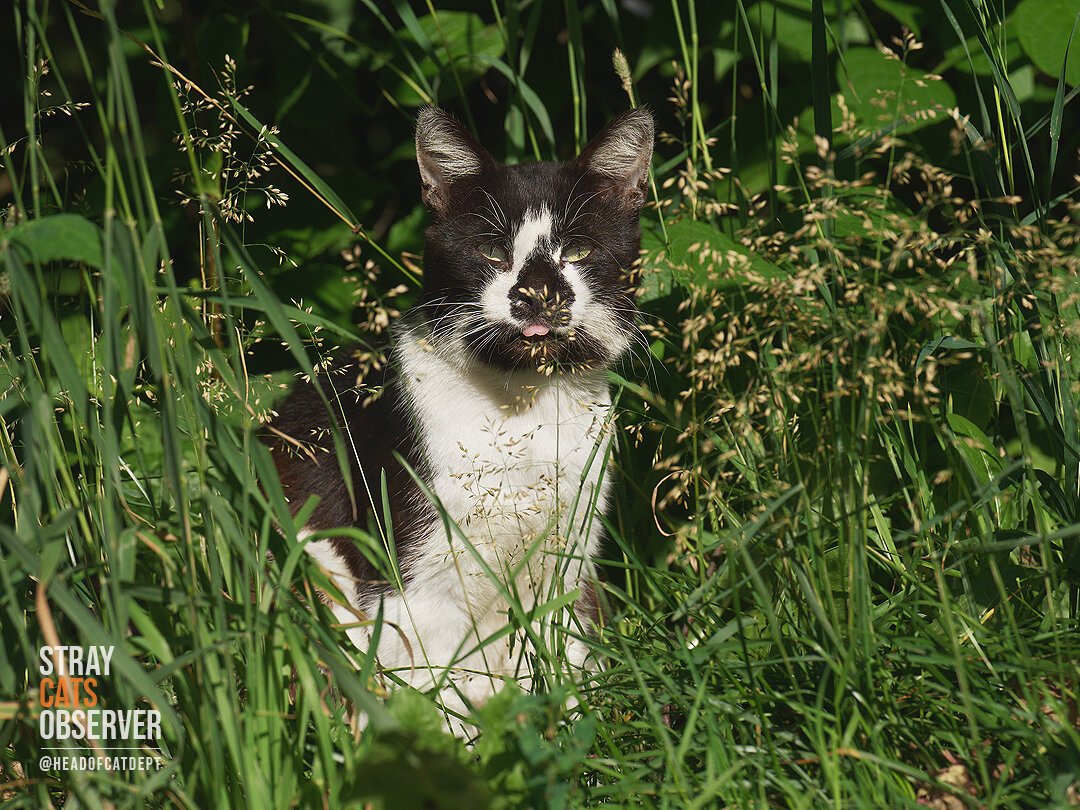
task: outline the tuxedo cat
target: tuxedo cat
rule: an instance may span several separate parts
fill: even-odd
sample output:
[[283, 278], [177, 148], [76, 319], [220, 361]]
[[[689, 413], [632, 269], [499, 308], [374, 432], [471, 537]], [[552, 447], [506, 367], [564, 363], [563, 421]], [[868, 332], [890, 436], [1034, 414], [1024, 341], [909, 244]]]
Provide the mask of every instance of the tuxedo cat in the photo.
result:
[[[633, 296], [640, 240], [639, 222], [653, 146], [653, 121], [647, 110], [632, 110], [613, 122], [572, 162], [511, 165], [499, 164], [453, 117], [428, 107], [419, 114], [415, 140], [423, 199], [429, 211], [421, 303], [393, 329], [388, 370], [362, 380], [347, 356], [318, 378], [330, 410], [313, 383], [301, 384], [281, 405], [268, 439], [286, 495], [295, 510], [314, 494], [320, 501], [299, 536], [347, 525], [371, 531], [396, 563], [396, 575], [386, 582], [352, 539], [339, 537], [309, 541], [306, 548], [351, 603], [331, 606], [360, 651], [372, 651], [375, 619], [381, 613], [376, 653], [380, 668], [421, 689], [438, 688], [443, 705], [461, 715], [511, 679], [530, 689], [540, 661], [572, 670], [588, 666], [583, 638], [591, 623], [592, 561], [602, 537], [599, 514], [607, 504], [612, 413], [606, 370], [627, 351], [636, 328]], [[580, 589], [577, 603], [551, 602]], [[348, 458], [335, 456], [335, 430]]]

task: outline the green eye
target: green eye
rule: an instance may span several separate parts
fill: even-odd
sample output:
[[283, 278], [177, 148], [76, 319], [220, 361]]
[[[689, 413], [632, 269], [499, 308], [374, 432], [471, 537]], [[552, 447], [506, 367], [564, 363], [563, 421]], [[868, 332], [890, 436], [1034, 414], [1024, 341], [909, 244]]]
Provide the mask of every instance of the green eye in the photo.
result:
[[575, 263], [586, 259], [591, 253], [591, 248], [586, 245], [579, 243], [565, 246], [562, 251], [561, 258], [562, 262], [569, 263]]
[[479, 248], [480, 253], [489, 263], [498, 265], [507, 264], [509, 257], [507, 251], [497, 244], [488, 243]]

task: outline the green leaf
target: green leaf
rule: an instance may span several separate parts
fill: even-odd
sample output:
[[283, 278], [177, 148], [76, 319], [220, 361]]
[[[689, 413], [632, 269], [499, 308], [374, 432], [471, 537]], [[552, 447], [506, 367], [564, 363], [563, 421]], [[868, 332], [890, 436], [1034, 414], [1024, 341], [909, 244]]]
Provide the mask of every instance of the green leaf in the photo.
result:
[[919, 225], [910, 209], [883, 187], [851, 187], [838, 189], [835, 194], [838, 206], [832, 218], [833, 235], [839, 238], [854, 237], [867, 238], [868, 234], [879, 234], [883, 228], [895, 228], [898, 232], [918, 231]]
[[965, 350], [984, 351], [987, 347], [968, 340], [951, 336], [943, 336], [924, 345], [920, 351], [915, 366], [916, 374], [927, 358], [936, 354], [941, 350]]
[[[1068, 66], [1063, 59], [1060, 75], [1059, 75], [1051, 114], [1050, 127], [1051, 148], [1047, 176], [1047, 183], [1048, 197], [1052, 195], [1053, 184], [1053, 178], [1056, 166], [1061, 129], [1064, 100], [1064, 87], [1068, 79]], [[1066, 45], [1066, 54], [1074, 54], [1073, 41], [1080, 16], [1079, 13], [1074, 19]]]
[[[1080, 0], [1025, 0], [1017, 8], [1013, 17], [1018, 38], [1024, 51], [1039, 70], [1055, 79], [1061, 74], [1073, 24], [1080, 12]], [[1064, 71], [1065, 81], [1071, 86], [1080, 85], [1080, 49], [1072, 48]]]
[[921, 33], [920, 21], [925, 11], [919, 3], [905, 2], [905, 0], [873, 0], [874, 5], [909, 28], [917, 35]]
[[[424, 78], [430, 81], [443, 76], [443, 87], [437, 87], [443, 97], [451, 96], [456, 90], [451, 71], [451, 64], [464, 84], [484, 74], [504, 52], [505, 46], [502, 36], [495, 25], [486, 25], [477, 14], [457, 11], [440, 11], [435, 15], [426, 15], [416, 20], [418, 29], [402, 31], [399, 35], [403, 40], [417, 43], [425, 55], [418, 62], [418, 67]], [[425, 102], [403, 78], [389, 90], [397, 102], [407, 106], [417, 106]]]
[[812, 9], [812, 53], [811, 64], [813, 104], [815, 112], [815, 133], [831, 145], [833, 129], [831, 111], [830, 83], [827, 66], [828, 56], [825, 15], [822, 0], [815, 0]]
[[98, 226], [81, 216], [73, 214], [59, 214], [26, 221], [18, 225], [7, 234], [6, 244], [7, 248], [19, 247], [25, 254], [23, 259], [43, 264], [52, 261], [65, 260], [85, 263], [98, 269], [103, 265], [102, 232]]
[[770, 2], [761, 2], [748, 9], [747, 14], [754, 37], [760, 41], [768, 41], [772, 39], [775, 14], [775, 37], [780, 46], [780, 52], [786, 61], [809, 62], [812, 55], [812, 24], [809, 13], [795, 12]]
[[[377, 806], [400, 808], [407, 810], [427, 808], [489, 807], [492, 799], [486, 786], [464, 761], [464, 755], [454, 750], [461, 747], [453, 738], [440, 738], [432, 730], [421, 736], [404, 732], [385, 733], [381, 736], [362, 762], [353, 770], [351, 786], [345, 791], [345, 801], [350, 804], [358, 800], [375, 800]], [[429, 702], [429, 714], [436, 722], [440, 718]], [[421, 708], [419, 699], [410, 701], [415, 708]]]
[[[978, 36], [972, 36], [950, 47], [945, 52], [945, 62], [951, 67], [965, 73], [973, 73], [979, 76], [992, 76], [993, 72], [988, 55], [982, 50]], [[1014, 37], [1005, 41], [1003, 59], [1006, 64], [1011, 65], [1022, 60], [1023, 56], [1020, 44]]]
[[553, 128], [546, 108], [542, 100], [528, 83], [521, 77], [517, 77], [508, 65], [496, 56], [485, 54], [477, 54], [476, 58], [479, 63], [495, 69], [506, 77], [510, 82], [515, 83], [521, 95], [522, 100], [536, 119], [545, 137], [549, 143], [555, 143], [555, 138]]
[[1000, 474], [1002, 470], [1001, 462], [993, 445], [983, 431], [969, 420], [957, 413], [951, 412], [946, 415], [947, 424], [958, 439], [953, 446], [963, 458], [977, 485], [981, 487], [986, 485]]
[[[707, 222], [695, 220], [683, 220], [668, 227], [668, 243], [662, 249], [661, 273], [670, 272], [670, 279], [682, 286], [704, 286], [724, 290], [735, 289], [749, 283], [760, 283], [787, 275], [784, 270], [755, 254], [743, 245]], [[645, 248], [649, 252], [660, 247], [659, 241], [645, 239]], [[662, 289], [662, 279], [654, 284]], [[661, 296], [653, 295], [643, 300]]]
[[[810, 63], [812, 56], [813, 46], [812, 0], [794, 3], [778, 4], [763, 0], [747, 10], [747, 17], [755, 37], [769, 42], [773, 36], [773, 16], [775, 11], [775, 36], [783, 60]], [[834, 38], [842, 37], [848, 42], [864, 43], [869, 41], [866, 29], [857, 16], [847, 15], [838, 22], [834, 17], [830, 22], [832, 27], [830, 36], [826, 37], [826, 46], [829, 52], [835, 50]], [[839, 13], [834, 3], [825, 2], [824, 7], [825, 13], [831, 16]]]
[[891, 129], [897, 134], [909, 133], [933, 124], [944, 119], [944, 111], [956, 106], [956, 97], [951, 87], [942, 80], [929, 80], [928, 73], [889, 57], [873, 48], [851, 48], [838, 68], [837, 85], [860, 125], [871, 130]]
[[1060, 485], [1049, 473], [1041, 469], [1035, 469], [1034, 473], [1044, 502], [1053, 507], [1063, 522], [1076, 523], [1080, 517], [1080, 501], [1075, 496], [1071, 497], [1065, 494]]

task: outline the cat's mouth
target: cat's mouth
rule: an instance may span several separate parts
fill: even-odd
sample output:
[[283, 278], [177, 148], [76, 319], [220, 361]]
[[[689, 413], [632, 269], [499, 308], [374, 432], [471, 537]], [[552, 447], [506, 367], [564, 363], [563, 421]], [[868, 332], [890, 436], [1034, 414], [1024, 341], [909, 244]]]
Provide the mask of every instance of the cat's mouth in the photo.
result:
[[[574, 341], [577, 329], [564, 325], [554, 325], [540, 321], [530, 321], [520, 328], [520, 343], [523, 343], [530, 355], [534, 357], [540, 352], [559, 352], [559, 345]], [[517, 330], [517, 326], [510, 326], [508, 332], [510, 334]]]
[[531, 319], [523, 324], [491, 323], [487, 329], [474, 332], [466, 338], [466, 345], [471, 352], [493, 366], [508, 369], [545, 369], [557, 366], [579, 368], [603, 366], [610, 354], [581, 327], [557, 326]]
[[548, 326], [541, 323], [531, 323], [522, 328], [522, 335], [527, 339], [532, 338], [548, 336], [551, 330]]

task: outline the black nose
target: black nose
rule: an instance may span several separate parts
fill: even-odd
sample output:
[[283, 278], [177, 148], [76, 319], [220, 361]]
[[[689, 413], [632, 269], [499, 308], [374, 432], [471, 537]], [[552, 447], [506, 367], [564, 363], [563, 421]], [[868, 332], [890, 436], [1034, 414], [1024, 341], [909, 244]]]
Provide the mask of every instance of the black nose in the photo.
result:
[[554, 266], [538, 263], [524, 267], [509, 294], [511, 305], [511, 314], [523, 320], [546, 322], [554, 326], [567, 326], [570, 319], [570, 309], [575, 297], [571, 287]]

